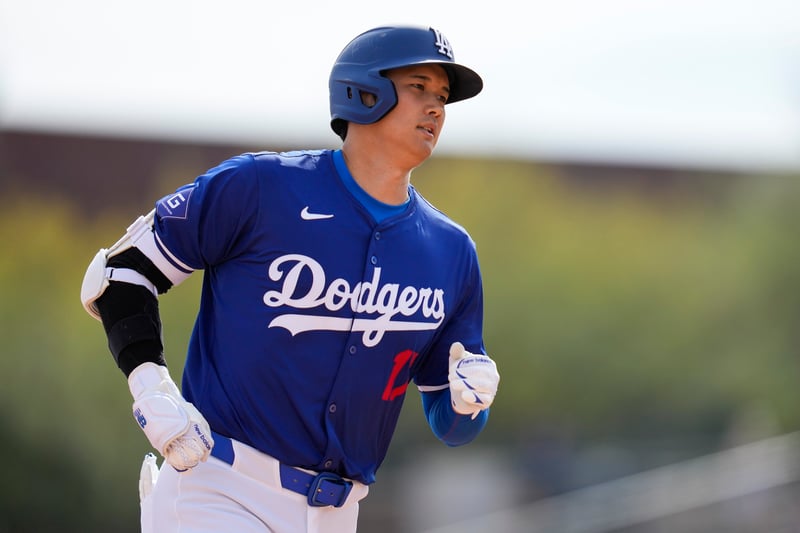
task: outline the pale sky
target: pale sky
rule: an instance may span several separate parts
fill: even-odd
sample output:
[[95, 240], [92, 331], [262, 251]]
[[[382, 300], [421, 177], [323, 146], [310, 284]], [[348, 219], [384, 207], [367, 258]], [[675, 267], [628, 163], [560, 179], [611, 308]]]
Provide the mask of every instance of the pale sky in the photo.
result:
[[11, 129], [38, 129], [98, 134], [253, 144], [253, 149], [331, 147], [339, 145], [329, 126], [327, 80], [331, 65], [344, 45], [358, 33], [375, 26], [398, 23], [434, 26], [445, 34], [454, 48], [456, 60], [478, 71], [485, 80], [485, 90], [475, 98], [448, 106], [447, 122], [437, 152], [547, 160], [580, 160], [762, 170], [800, 170], [800, 0], [597, 0], [402, 2], [316, 0], [287, 2], [268, 0], [143, 0], [134, 3], [111, 0], [0, 0], [0, 127]]

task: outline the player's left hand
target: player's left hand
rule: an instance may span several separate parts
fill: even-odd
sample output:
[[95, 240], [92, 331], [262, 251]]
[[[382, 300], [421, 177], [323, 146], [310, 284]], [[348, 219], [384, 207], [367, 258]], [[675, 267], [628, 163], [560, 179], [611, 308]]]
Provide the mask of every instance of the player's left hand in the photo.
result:
[[486, 355], [469, 353], [459, 341], [451, 344], [449, 364], [449, 381], [452, 405], [457, 414], [472, 415], [472, 419], [476, 418], [481, 411], [487, 409], [492, 403], [496, 394], [500, 377], [494, 361]]

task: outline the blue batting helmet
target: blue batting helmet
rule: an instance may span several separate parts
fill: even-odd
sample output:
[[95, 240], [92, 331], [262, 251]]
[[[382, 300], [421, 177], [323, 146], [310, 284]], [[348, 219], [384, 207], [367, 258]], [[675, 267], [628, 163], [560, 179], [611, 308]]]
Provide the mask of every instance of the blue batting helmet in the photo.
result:
[[[452, 48], [443, 34], [432, 28], [408, 26], [391, 26], [371, 29], [354, 38], [342, 51], [333, 65], [329, 80], [331, 127], [343, 139], [347, 122], [369, 124], [378, 121], [396, 105], [397, 97], [393, 82], [384, 76], [385, 71], [396, 68], [422, 64], [440, 64], [446, 70], [450, 85], [449, 103], [473, 97], [482, 90], [483, 82], [480, 76], [472, 70], [455, 62]], [[373, 93], [376, 98], [375, 105], [368, 106], [362, 102], [361, 92]]]

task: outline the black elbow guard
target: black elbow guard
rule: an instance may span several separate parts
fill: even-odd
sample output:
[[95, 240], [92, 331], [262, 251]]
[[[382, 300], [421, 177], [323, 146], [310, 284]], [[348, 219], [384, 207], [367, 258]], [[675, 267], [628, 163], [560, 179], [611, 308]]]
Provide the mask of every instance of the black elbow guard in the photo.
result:
[[96, 302], [108, 340], [108, 346], [117, 364], [126, 376], [141, 363], [150, 362], [165, 364], [159, 312], [157, 299], [149, 290], [142, 286], [120, 282], [111, 282], [108, 288]]

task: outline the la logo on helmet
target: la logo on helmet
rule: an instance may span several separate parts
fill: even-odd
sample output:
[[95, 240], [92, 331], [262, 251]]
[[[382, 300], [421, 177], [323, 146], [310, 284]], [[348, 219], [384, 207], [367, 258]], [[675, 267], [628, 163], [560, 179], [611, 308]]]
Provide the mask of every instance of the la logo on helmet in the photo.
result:
[[452, 48], [449, 42], [445, 36], [439, 31], [435, 29], [431, 28], [434, 33], [436, 37], [435, 45], [437, 46], [439, 53], [447, 57], [452, 60], [454, 59]]

